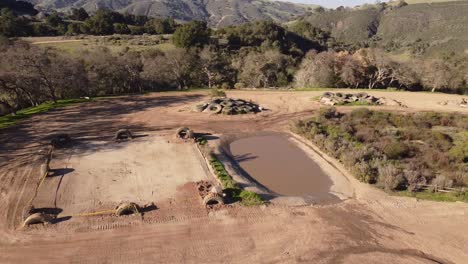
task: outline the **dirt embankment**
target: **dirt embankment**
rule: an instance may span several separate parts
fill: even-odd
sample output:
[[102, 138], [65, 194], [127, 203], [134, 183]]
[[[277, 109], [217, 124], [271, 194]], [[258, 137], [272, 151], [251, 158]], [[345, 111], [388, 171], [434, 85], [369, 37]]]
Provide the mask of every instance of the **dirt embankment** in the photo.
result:
[[[0, 131], [0, 210], [5, 213], [0, 216], [0, 263], [23, 263], [31, 261], [38, 263], [98, 262], [121, 263], [195, 263], [218, 262], [241, 263], [247, 262], [270, 263], [465, 263], [468, 258], [468, 235], [465, 231], [468, 207], [465, 203], [438, 203], [391, 196], [348, 177], [349, 183], [355, 191], [355, 197], [334, 205], [293, 207], [277, 205], [254, 207], [229, 206], [218, 210], [208, 210], [201, 205], [195, 186], [191, 183], [181, 184], [199, 178], [198, 173], [190, 174], [196, 164], [181, 170], [176, 163], [179, 156], [191, 155], [187, 145], [171, 153], [172, 144], [161, 142], [143, 143], [151, 137], [169, 137], [180, 127], [188, 127], [211, 136], [262, 131], [286, 132], [291, 121], [308, 116], [321, 106], [312, 99], [324, 92], [297, 92], [235, 91], [227, 92], [229, 96], [253, 101], [271, 110], [259, 114], [238, 116], [202, 115], [190, 111], [191, 106], [208, 98], [204, 93], [169, 93], [101, 100], [65, 108], [37, 116], [14, 127]], [[115, 198], [113, 189], [122, 180], [136, 183], [123, 191], [135, 197], [140, 195], [142, 200], [155, 199], [158, 209], [147, 213], [143, 217], [133, 216], [118, 218], [107, 216], [84, 218], [74, 218], [46, 227], [38, 226], [23, 230], [15, 230], [21, 222], [21, 213], [33, 195], [39, 179], [38, 152], [45, 148], [53, 133], [67, 133], [84, 146], [92, 146], [87, 152], [88, 157], [99, 156], [97, 160], [81, 158], [76, 154], [58, 153], [54, 167], [71, 170], [62, 177], [47, 179], [58, 183], [49, 190], [53, 193], [72, 194], [78, 199], [69, 201], [72, 208], [81, 206], [77, 201], [91, 196], [92, 203]], [[467, 109], [438, 105], [438, 101], [457, 100], [458, 96], [423, 93], [375, 92], [371, 95], [397, 100], [409, 107], [397, 111], [455, 111], [468, 113]], [[147, 138], [139, 138], [129, 152], [124, 147], [105, 148], [98, 142], [111, 141], [115, 131], [125, 126], [138, 134], [149, 134]], [[146, 163], [137, 164], [143, 158], [148, 163], [158, 158], [165, 161], [168, 167], [153, 165], [153, 171], [142, 171], [143, 182], [137, 182], [137, 175]], [[176, 156], [152, 157], [151, 144]], [[105, 165], [105, 161], [114, 157], [122, 161], [121, 166]], [[89, 188], [72, 175], [93, 179]], [[372, 108], [391, 110], [395, 108], [378, 106]], [[346, 112], [354, 107], [338, 107]], [[82, 174], [85, 167], [92, 174]], [[160, 190], [151, 194], [145, 189]], [[119, 174], [118, 182], [111, 181]], [[172, 179], [164, 180], [164, 175]]]

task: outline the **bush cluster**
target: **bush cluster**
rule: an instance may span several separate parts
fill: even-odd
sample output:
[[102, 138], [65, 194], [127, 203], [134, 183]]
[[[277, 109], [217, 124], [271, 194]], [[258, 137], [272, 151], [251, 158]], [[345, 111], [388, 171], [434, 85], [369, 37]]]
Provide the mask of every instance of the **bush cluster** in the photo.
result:
[[466, 131], [468, 124], [468, 116], [459, 114], [425, 113], [416, 113], [405, 114], [376, 111], [371, 111], [367, 109], [356, 109], [350, 113], [345, 114], [339, 113], [333, 108], [323, 108], [313, 118], [296, 122], [292, 129], [297, 133], [309, 139], [328, 153], [338, 159], [361, 181], [376, 184], [387, 190], [399, 190], [418, 191], [422, 185], [429, 184], [448, 187], [463, 187], [468, 185], [468, 164], [467, 145], [468, 139]]
[[240, 201], [242, 204], [247, 206], [260, 205], [266, 202], [256, 193], [242, 189], [232, 178], [226, 170], [223, 164], [217, 159], [215, 155], [211, 154], [210, 163], [217, 176], [221, 182], [225, 191], [230, 197], [234, 200]]

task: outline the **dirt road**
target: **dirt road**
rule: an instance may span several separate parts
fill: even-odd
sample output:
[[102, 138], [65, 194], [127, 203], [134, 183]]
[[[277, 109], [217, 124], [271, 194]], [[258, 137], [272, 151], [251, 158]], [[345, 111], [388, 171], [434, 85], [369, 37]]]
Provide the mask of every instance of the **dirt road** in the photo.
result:
[[[257, 207], [230, 206], [212, 210], [206, 209], [199, 203], [194, 184], [177, 185], [175, 192], [169, 192], [157, 202], [158, 209], [147, 213], [143, 217], [131, 216], [120, 218], [105, 216], [85, 218], [74, 217], [50, 226], [36, 226], [20, 231], [22, 213], [33, 196], [40, 177], [38, 173], [40, 150], [44, 150], [52, 134], [67, 132], [82, 145], [93, 146], [96, 142], [110, 141], [116, 129], [127, 127], [138, 133], [146, 134], [152, 137], [169, 137], [178, 127], [188, 126], [201, 133], [224, 134], [254, 131], [285, 131], [292, 120], [308, 116], [321, 106], [311, 99], [322, 92], [293, 92], [236, 91], [228, 94], [234, 97], [253, 100], [272, 110], [257, 115], [235, 116], [212, 116], [189, 112], [191, 105], [207, 99], [204, 93], [166, 93], [101, 100], [78, 105], [36, 116], [14, 127], [0, 131], [0, 211], [0, 263], [167, 263], [374, 263], [468, 263], [468, 205], [463, 203], [440, 203], [389, 196], [381, 191], [360, 183], [347, 174], [348, 179], [355, 191], [355, 197], [335, 205], [290, 207], [277, 205]], [[462, 98], [450, 95], [375, 92], [375, 95], [398, 99], [407, 105], [407, 109], [376, 107], [396, 111], [422, 111], [431, 110], [468, 112], [462, 108], [435, 106], [439, 101]], [[61, 187], [58, 192], [72, 193], [80, 198], [76, 201], [86, 202], [88, 195], [70, 187], [69, 192]], [[95, 155], [104, 149], [98, 144], [88, 152]], [[79, 168], [80, 158], [75, 158], [73, 167]], [[145, 200], [152, 197], [147, 193], [142, 193]], [[165, 186], [173, 190], [178, 183]], [[103, 172], [104, 177], [113, 173]]]

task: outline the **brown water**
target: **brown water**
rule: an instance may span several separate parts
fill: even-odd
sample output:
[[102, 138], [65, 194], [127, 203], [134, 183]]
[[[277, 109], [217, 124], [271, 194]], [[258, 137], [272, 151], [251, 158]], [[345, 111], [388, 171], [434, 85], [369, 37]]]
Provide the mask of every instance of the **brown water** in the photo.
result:
[[257, 136], [241, 139], [233, 142], [230, 146], [231, 153], [244, 171], [261, 184], [277, 194], [288, 196], [308, 196], [322, 199], [333, 196], [329, 192], [332, 184], [331, 180], [312, 159], [308, 157], [306, 153], [284, 136], [276, 135], [269, 135], [267, 136]]

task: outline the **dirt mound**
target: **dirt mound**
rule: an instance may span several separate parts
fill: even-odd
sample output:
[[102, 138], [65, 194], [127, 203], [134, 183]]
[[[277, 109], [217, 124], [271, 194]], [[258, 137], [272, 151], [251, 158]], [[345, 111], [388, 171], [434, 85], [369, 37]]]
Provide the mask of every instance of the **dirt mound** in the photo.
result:
[[265, 110], [257, 104], [244, 100], [240, 99], [224, 98], [218, 98], [206, 103], [199, 104], [194, 106], [193, 111], [196, 112], [200, 112], [216, 114], [235, 115], [242, 114], [259, 113]]
[[135, 203], [121, 203], [115, 210], [115, 215], [120, 216], [134, 214], [140, 214], [140, 207]]
[[464, 98], [460, 100], [449, 100], [437, 103], [440, 105], [447, 106], [447, 105], [456, 106], [464, 108], [468, 108], [468, 98]]
[[36, 224], [50, 224], [53, 218], [49, 215], [41, 213], [35, 213], [26, 218], [23, 224], [24, 227]]
[[133, 139], [133, 135], [129, 129], [121, 129], [117, 131], [114, 137], [114, 140], [118, 141], [122, 140]]
[[194, 132], [190, 129], [186, 127], [182, 127], [184, 128], [179, 128], [176, 133], [176, 137], [182, 139], [193, 139], [194, 137]]
[[54, 136], [50, 143], [53, 147], [58, 149], [63, 148], [65, 148], [71, 146], [73, 142], [72, 141], [71, 137], [67, 134], [58, 134]]
[[391, 106], [406, 107], [405, 105], [398, 101], [391, 99], [383, 97], [376, 97], [368, 94], [364, 92], [353, 94], [339, 93], [325, 92], [320, 98], [320, 102], [325, 105], [331, 105], [329, 106], [340, 105], [356, 104], [363, 105], [380, 105]]
[[210, 192], [207, 196], [205, 196], [203, 200], [203, 204], [206, 206], [220, 205], [224, 204], [224, 202], [223, 197], [219, 194]]

